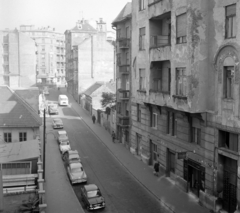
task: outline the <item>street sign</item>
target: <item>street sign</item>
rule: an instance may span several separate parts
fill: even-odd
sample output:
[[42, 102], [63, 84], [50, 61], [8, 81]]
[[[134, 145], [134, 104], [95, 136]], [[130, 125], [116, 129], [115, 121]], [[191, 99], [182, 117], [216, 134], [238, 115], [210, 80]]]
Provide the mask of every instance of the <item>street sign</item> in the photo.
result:
[[178, 154], [178, 159], [186, 159], [186, 156], [187, 152], [186, 151], [184, 152], [180, 152], [176, 153]]

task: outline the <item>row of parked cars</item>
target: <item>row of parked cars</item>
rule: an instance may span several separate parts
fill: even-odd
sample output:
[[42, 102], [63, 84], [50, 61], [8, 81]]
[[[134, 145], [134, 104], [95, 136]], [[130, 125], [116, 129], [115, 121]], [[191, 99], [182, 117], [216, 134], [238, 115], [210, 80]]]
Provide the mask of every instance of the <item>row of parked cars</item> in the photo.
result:
[[[67, 132], [64, 130], [64, 126], [62, 120], [59, 118], [54, 118], [53, 117], [52, 122], [53, 129], [62, 129], [57, 132], [57, 140], [59, 145], [59, 149], [62, 155], [62, 157], [66, 164], [68, 177], [72, 185], [74, 184], [83, 183], [87, 183], [87, 176], [83, 168], [82, 164], [81, 159], [77, 150], [72, 150], [70, 144]], [[103, 197], [99, 188], [94, 184], [85, 184], [81, 189], [81, 197], [83, 202], [87, 209], [88, 210], [92, 210], [96, 209], [105, 208], [105, 201]]]

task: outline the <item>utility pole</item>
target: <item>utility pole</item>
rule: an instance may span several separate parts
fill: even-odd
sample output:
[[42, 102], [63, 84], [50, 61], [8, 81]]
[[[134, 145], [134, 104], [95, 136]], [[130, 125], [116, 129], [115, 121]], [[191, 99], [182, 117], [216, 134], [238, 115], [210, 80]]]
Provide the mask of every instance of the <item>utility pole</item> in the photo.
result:
[[44, 108], [43, 119], [44, 117], [43, 122], [43, 178], [45, 181], [45, 167], [46, 155], [45, 151], [46, 153], [46, 116], [45, 112], [46, 114], [45, 110], [46, 110], [44, 105]]

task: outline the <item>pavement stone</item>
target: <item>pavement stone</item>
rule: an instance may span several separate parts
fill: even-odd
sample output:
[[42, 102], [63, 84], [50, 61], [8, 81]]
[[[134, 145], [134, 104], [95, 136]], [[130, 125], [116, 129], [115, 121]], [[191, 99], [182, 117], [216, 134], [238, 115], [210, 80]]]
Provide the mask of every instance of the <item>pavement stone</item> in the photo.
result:
[[83, 121], [103, 143], [126, 169], [130, 174], [134, 176], [137, 181], [149, 191], [149, 193], [156, 197], [163, 206], [163, 212], [182, 213], [194, 212], [195, 213], [205, 213], [211, 211], [200, 205], [195, 197], [191, 196], [191, 194], [181, 191], [170, 178], [166, 177], [164, 173], [160, 173], [159, 177], [153, 176], [153, 167], [149, 166], [144, 163], [138, 158], [131, 153], [123, 144], [119, 143], [113, 143], [110, 135], [101, 125], [97, 123], [93, 124], [91, 118], [90, 114], [85, 110], [75, 101], [71, 95], [66, 92], [61, 91], [68, 96], [71, 108], [74, 109]]

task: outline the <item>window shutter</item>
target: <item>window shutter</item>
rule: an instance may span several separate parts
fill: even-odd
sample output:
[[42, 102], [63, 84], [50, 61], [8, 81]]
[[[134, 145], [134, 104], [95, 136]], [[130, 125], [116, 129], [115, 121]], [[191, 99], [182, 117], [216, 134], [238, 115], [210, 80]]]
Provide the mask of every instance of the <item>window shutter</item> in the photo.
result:
[[177, 16], [177, 33], [176, 31], [177, 37], [179, 37], [186, 36], [187, 20], [187, 15], [185, 12], [184, 14]]
[[232, 4], [234, 5], [227, 6], [226, 9], [226, 16], [229, 16], [236, 15], [236, 4]]

